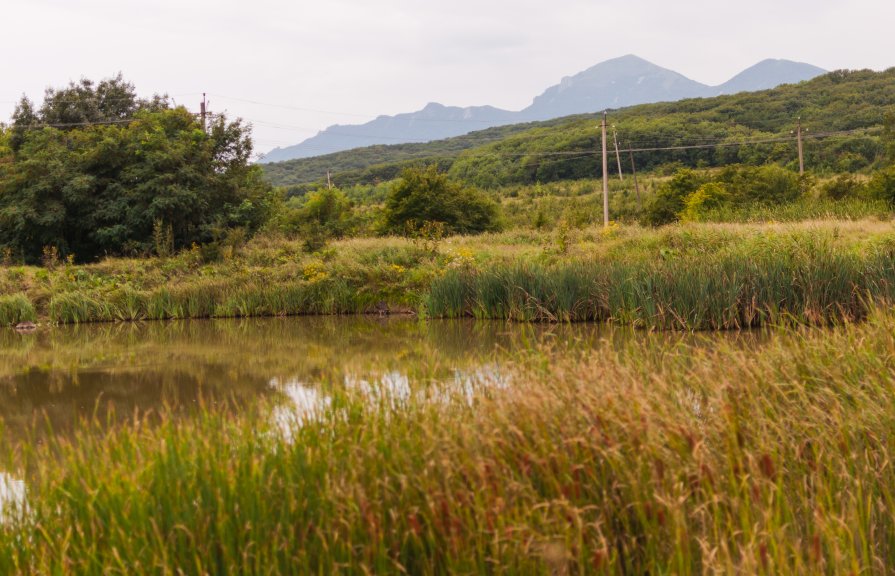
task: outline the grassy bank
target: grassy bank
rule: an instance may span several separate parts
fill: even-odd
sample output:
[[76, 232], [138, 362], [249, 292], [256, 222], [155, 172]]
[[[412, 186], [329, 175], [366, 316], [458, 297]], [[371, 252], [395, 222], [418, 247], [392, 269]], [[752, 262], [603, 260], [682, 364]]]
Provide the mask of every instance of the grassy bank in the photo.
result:
[[28, 514], [0, 529], [0, 566], [6, 573], [113, 574], [138, 573], [524, 573], [528, 574], [885, 573], [895, 560], [895, 469], [890, 465], [895, 449], [895, 378], [890, 367], [895, 350], [895, 313], [881, 312], [859, 325], [778, 334], [759, 348], [637, 343], [601, 358], [554, 356], [547, 349], [519, 357], [505, 372], [509, 387], [483, 381], [471, 403], [466, 392], [416, 387], [410, 398], [337, 386], [309, 389], [307, 397], [319, 399], [284, 434], [263, 408], [240, 417], [201, 407], [193, 418], [173, 418], [158, 424], [137, 423], [30, 448], [12, 457], [9, 470], [22, 470], [28, 485]]
[[91, 266], [59, 265], [52, 269], [9, 267], [0, 270], [0, 323], [9, 324], [38, 317], [49, 322], [68, 323], [188, 318], [378, 313], [386, 304], [392, 312], [414, 312], [435, 317], [469, 316], [527, 321], [604, 321], [650, 328], [718, 329], [756, 326], [782, 319], [818, 324], [862, 318], [870, 300], [890, 301], [895, 293], [895, 229], [890, 222], [869, 219], [857, 221], [824, 221], [783, 224], [687, 224], [654, 229], [626, 226], [578, 229], [562, 227], [548, 232], [521, 230], [475, 237], [454, 237], [427, 243], [394, 238], [355, 239], [335, 242], [314, 254], [304, 253], [300, 242], [262, 237], [217, 262], [206, 262], [199, 248], [168, 258], [107, 260]]

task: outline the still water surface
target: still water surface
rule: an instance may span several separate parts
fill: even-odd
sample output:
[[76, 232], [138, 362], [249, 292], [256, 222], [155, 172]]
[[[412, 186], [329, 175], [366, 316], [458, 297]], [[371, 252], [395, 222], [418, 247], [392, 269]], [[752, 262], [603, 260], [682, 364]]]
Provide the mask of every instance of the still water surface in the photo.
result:
[[[720, 334], [699, 336], [670, 333], [654, 334], [591, 324], [565, 325], [508, 324], [499, 322], [447, 321], [420, 322], [412, 319], [353, 317], [303, 317], [270, 319], [185, 321], [181, 322], [43, 327], [33, 334], [19, 334], [10, 329], [0, 329], [0, 415], [5, 440], [14, 444], [40, 442], [49, 434], [71, 436], [90, 418], [110, 425], [132, 417], [136, 413], [181, 409], [188, 416], [190, 407], [226, 400], [229, 406], [247, 405], [261, 399], [273, 401], [272, 422], [288, 435], [291, 428], [328, 402], [326, 386], [342, 386], [371, 391], [386, 389], [399, 398], [438, 383], [466, 386], [475, 381], [502, 384], [506, 365], [522, 351], [546, 346], [570, 354], [624, 354], [632, 344], [657, 344], [648, 349], [668, 350], [668, 344], [682, 341], [699, 346], [715, 346], [720, 340], [753, 347], [762, 338], [753, 334]], [[23, 505], [26, 485], [17, 475], [0, 471], [0, 522], [9, 504]]]
[[669, 333], [653, 334], [591, 324], [563, 325], [508, 324], [500, 322], [443, 321], [421, 322], [411, 319], [352, 317], [303, 317], [272, 319], [189, 321], [182, 322], [45, 327], [32, 334], [19, 334], [10, 329], [0, 331], [0, 414], [7, 438], [25, 437], [36, 423], [48, 423], [55, 434], [71, 434], [83, 419], [95, 417], [112, 422], [164, 407], [187, 406], [224, 399], [247, 402], [269, 396], [301, 409], [319, 398], [315, 391], [319, 385], [366, 385], [379, 382], [404, 393], [434, 382], [450, 382], [479, 377], [498, 378], [502, 366], [521, 351], [540, 346], [558, 347], [571, 353], [597, 354], [621, 352], [633, 342], [693, 341], [709, 347], [719, 339], [754, 342], [754, 334], [695, 336]]

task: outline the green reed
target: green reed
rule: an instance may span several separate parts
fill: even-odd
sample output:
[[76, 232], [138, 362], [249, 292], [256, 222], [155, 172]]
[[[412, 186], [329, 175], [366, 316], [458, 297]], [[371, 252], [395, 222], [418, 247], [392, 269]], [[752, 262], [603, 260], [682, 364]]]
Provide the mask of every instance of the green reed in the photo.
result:
[[31, 302], [25, 294], [18, 293], [9, 295], [0, 295], [0, 326], [14, 325], [26, 321], [34, 321], [38, 318], [36, 312]]
[[654, 329], [730, 329], [754, 327], [783, 320], [819, 324], [861, 319], [871, 301], [891, 301], [895, 284], [895, 233], [891, 223], [869, 220], [858, 222], [832, 220], [794, 224], [688, 224], [649, 230], [633, 226], [569, 231], [566, 249], [557, 252], [552, 232], [518, 231], [479, 237], [445, 239], [438, 249], [424, 253], [410, 241], [392, 238], [347, 239], [317, 255], [295, 254], [287, 240], [267, 240], [224, 263], [200, 264], [183, 255], [169, 259], [111, 260], [94, 265], [55, 270], [24, 269], [15, 273], [6, 302], [22, 294], [31, 304], [38, 318], [60, 323], [261, 316], [363, 314], [384, 311], [415, 311], [434, 318], [470, 317], [529, 322], [607, 322]]
[[849, 247], [808, 238], [754, 249], [658, 258], [652, 261], [642, 258], [594, 258], [582, 261], [547, 264], [532, 262], [509, 262], [482, 269], [456, 269], [435, 280], [426, 300], [432, 317], [473, 317], [523, 321], [604, 321], [657, 329], [730, 329], [755, 327], [785, 319], [817, 325], [863, 318], [870, 300], [891, 301], [895, 284], [895, 259], [890, 249], [857, 251]]
[[510, 387], [481, 381], [471, 402], [464, 391], [419, 386], [409, 399], [337, 386], [319, 386], [316, 392], [331, 399], [282, 432], [264, 403], [244, 412], [202, 405], [189, 415], [171, 413], [118, 426], [88, 425], [73, 439], [19, 449], [9, 459], [10, 470], [22, 470], [28, 485], [28, 506], [19, 519], [0, 527], [0, 571], [38, 574], [379, 573], [663, 574], [746, 573], [754, 574], [887, 573], [895, 561], [895, 381], [890, 365], [895, 343], [895, 311], [871, 310], [867, 322], [830, 329], [780, 330], [751, 347], [642, 340], [598, 358], [543, 349], [520, 354], [505, 370]]

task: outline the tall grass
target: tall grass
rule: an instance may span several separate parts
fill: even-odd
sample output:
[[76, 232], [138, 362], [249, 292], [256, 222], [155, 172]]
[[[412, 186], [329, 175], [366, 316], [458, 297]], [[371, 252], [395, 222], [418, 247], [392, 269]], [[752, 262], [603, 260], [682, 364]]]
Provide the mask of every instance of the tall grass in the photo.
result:
[[160, 424], [141, 421], [106, 432], [88, 429], [73, 441], [58, 439], [18, 455], [18, 464], [27, 472], [28, 510], [21, 519], [0, 529], [0, 568], [3, 572], [116, 574], [303, 573], [705, 574], [886, 573], [895, 562], [895, 379], [890, 366], [895, 343], [895, 312], [872, 312], [868, 322], [827, 331], [808, 329], [778, 334], [756, 349], [633, 342], [616, 354], [598, 358], [554, 356], [548, 349], [519, 358], [509, 372], [510, 386], [480, 386], [474, 399], [447, 391], [420, 392], [400, 401], [351, 389], [321, 388], [309, 396], [330, 396], [281, 435], [263, 406], [242, 415], [201, 407], [193, 418], [164, 418]]
[[226, 262], [201, 265], [183, 255], [167, 260], [110, 260], [93, 266], [71, 266], [57, 271], [27, 270], [18, 275], [13, 293], [22, 293], [33, 303], [39, 317], [60, 323], [317, 314], [353, 314], [375, 312], [385, 303], [394, 309], [423, 311], [432, 317], [469, 317], [551, 322], [604, 321], [657, 329], [719, 329], [752, 327], [784, 319], [819, 324], [861, 318], [871, 300], [888, 301], [892, 296], [895, 233], [891, 223], [867, 220], [751, 225], [723, 224], [690, 224], [653, 229], [631, 226], [565, 231], [560, 239], [552, 232], [522, 231], [445, 239], [436, 250], [424, 251], [409, 241], [394, 238], [345, 240], [317, 255], [305, 255], [286, 241], [267, 241]]
[[819, 325], [863, 318], [873, 300], [889, 302], [895, 297], [895, 259], [890, 249], [882, 247], [862, 252], [828, 242], [818, 237], [761, 245], [714, 254], [704, 253], [658, 258], [654, 260], [620, 258], [546, 264], [531, 262], [513, 262], [482, 269], [456, 269], [435, 280], [426, 300], [429, 313], [436, 318], [468, 316], [519, 321], [605, 321], [656, 329], [730, 329], [755, 327], [785, 320]]
[[870, 218], [889, 220], [892, 216], [892, 208], [886, 201], [849, 198], [835, 200], [827, 198], [802, 198], [793, 202], [781, 204], [752, 204], [744, 206], [726, 206], [708, 210], [698, 218], [703, 222], [795, 222], [809, 220], [858, 220]]
[[84, 292], [66, 292], [53, 296], [49, 304], [49, 312], [51, 319], [55, 322], [64, 323], [103, 322], [113, 321], [118, 316], [115, 305], [101, 295]]
[[297, 281], [276, 285], [249, 282], [203, 281], [172, 287], [162, 287], [150, 292], [125, 289], [108, 292], [77, 290], [57, 294], [49, 301], [49, 316], [53, 322], [64, 323], [102, 322], [120, 320], [153, 320], [252, 317], [322, 314], [357, 314], [369, 311], [377, 300], [357, 289], [353, 289], [343, 280], [336, 278], [312, 283]]
[[0, 326], [14, 325], [26, 321], [35, 321], [37, 318], [36, 312], [31, 302], [25, 294], [13, 294], [11, 295], [0, 295]]

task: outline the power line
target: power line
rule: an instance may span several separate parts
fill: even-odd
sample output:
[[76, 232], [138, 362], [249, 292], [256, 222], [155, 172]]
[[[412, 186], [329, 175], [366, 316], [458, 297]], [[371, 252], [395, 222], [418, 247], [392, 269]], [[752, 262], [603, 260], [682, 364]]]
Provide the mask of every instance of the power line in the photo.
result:
[[[682, 151], [702, 149], [725, 148], [775, 143], [795, 142], [795, 138], [790, 136], [736, 141], [654, 147], [635, 147], [627, 142], [628, 148], [619, 148], [619, 154], [625, 153], [630, 154], [646, 152]], [[536, 152], [499, 152], [465, 153], [461, 151], [458, 157], [463, 159], [478, 158], [531, 158], [551, 157], [559, 159], [574, 159], [591, 157], [600, 158], [602, 152], [590, 150], [568, 150], [564, 151]], [[865, 129], [853, 129], [853, 130], [822, 132], [811, 134], [803, 134], [803, 139], [819, 139], [849, 136], [865, 132]], [[420, 160], [426, 157], [411, 157], [402, 160]]]

